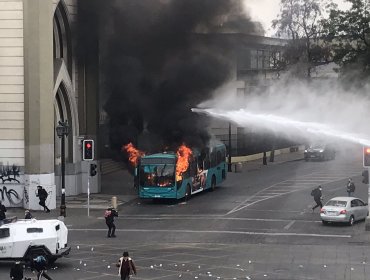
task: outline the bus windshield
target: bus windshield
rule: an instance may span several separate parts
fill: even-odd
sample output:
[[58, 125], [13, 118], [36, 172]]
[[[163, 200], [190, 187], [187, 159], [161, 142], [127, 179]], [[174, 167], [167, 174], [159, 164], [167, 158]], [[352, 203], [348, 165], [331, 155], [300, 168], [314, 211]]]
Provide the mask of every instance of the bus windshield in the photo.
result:
[[149, 165], [144, 165], [140, 166], [140, 185], [147, 187], [167, 187], [174, 186], [175, 182], [175, 164], [165, 164], [157, 165], [151, 164]]

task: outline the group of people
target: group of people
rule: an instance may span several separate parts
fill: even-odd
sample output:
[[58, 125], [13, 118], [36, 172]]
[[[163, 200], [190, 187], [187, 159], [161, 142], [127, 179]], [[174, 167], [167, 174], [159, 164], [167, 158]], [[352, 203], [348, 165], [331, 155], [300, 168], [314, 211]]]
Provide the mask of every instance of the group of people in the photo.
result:
[[[121, 280], [129, 280], [131, 275], [134, 274], [136, 275], [136, 267], [133, 260], [129, 257], [129, 253], [125, 250], [122, 257], [121, 257], [116, 265], [119, 269], [119, 274], [121, 278]], [[118, 217], [118, 212], [112, 205], [105, 210], [104, 215], [107, 227], [108, 227], [107, 237], [110, 238], [114, 238], [116, 237], [115, 233], [116, 227], [114, 223], [115, 216], [116, 217]]]
[[[312, 208], [312, 213], [318, 207], [320, 207], [320, 209], [323, 207], [322, 202], [323, 198], [322, 191], [322, 187], [320, 184], [319, 186], [311, 191], [311, 195], [312, 195], [316, 204]], [[355, 191], [355, 185], [351, 178], [349, 178], [346, 186], [346, 190], [348, 194], [349, 197], [351, 197]]]
[[[37, 256], [31, 260], [30, 265], [32, 271], [37, 271], [37, 280], [41, 280], [43, 278], [50, 280], [52, 280], [52, 279], [47, 273], [47, 263], [48, 265], [47, 259], [42, 255], [38, 255], [40, 256]], [[31, 280], [31, 278], [24, 278], [24, 266], [20, 261], [16, 261], [13, 265], [10, 271], [10, 279], [15, 280]]]
[[[49, 213], [51, 211], [50, 210], [45, 203], [48, 196], [48, 195], [45, 189], [41, 186], [37, 186], [37, 191], [36, 195], [39, 199], [39, 205], [43, 207], [45, 212]], [[4, 223], [6, 219], [6, 215], [7, 209], [5, 205], [4, 206], [0, 200], [0, 225]], [[24, 219], [32, 219], [33, 217], [30, 211], [31, 210], [26, 209]]]
[[[137, 272], [135, 264], [132, 258], [129, 257], [129, 253], [126, 251], [124, 251], [122, 257], [120, 257], [116, 265], [119, 268], [118, 273], [122, 280], [129, 280], [131, 275], [136, 274]], [[48, 264], [47, 260], [44, 256], [40, 255], [31, 260], [30, 266], [32, 271], [37, 271], [37, 280], [41, 280], [43, 278], [50, 280], [53, 280], [47, 273], [47, 268]], [[30, 278], [24, 278], [24, 265], [20, 261], [16, 261], [11, 268], [10, 273], [10, 280], [30, 280]]]
[[[124, 251], [122, 257], [120, 257], [116, 265], [119, 269], [119, 274], [122, 280], [129, 280], [131, 275], [134, 274], [136, 275], [136, 267], [132, 258], [129, 257], [129, 253], [126, 251]], [[30, 266], [33, 271], [37, 271], [37, 279], [39, 280], [43, 278], [50, 280], [53, 280], [47, 273], [47, 260], [44, 256], [40, 255], [35, 258], [31, 261]], [[115, 233], [116, 227], [114, 223], [115, 217], [118, 217], [118, 213], [116, 209], [112, 206], [107, 208], [104, 213], [106, 224], [108, 228], [108, 232], [107, 237], [112, 238], [116, 237]], [[24, 278], [24, 266], [20, 261], [16, 261], [11, 268], [10, 273], [10, 279], [16, 280], [31, 279], [29, 278]], [[51, 212], [48, 208], [45, 203], [47, 196], [47, 192], [42, 186], [38, 186], [36, 196], [39, 197], [39, 204], [43, 207], [45, 212]], [[7, 208], [0, 202], [0, 221], [6, 219], [6, 214]], [[32, 219], [32, 215], [28, 208], [25, 212], [25, 219]]]

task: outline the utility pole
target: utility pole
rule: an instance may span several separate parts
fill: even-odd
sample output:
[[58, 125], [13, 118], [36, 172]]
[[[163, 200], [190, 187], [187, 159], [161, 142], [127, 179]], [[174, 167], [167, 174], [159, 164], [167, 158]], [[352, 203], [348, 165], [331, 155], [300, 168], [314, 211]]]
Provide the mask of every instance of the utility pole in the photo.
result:
[[231, 124], [229, 121], [229, 133], [228, 138], [229, 136], [228, 141], [229, 143], [228, 147], [229, 145], [228, 158], [228, 172], [232, 172], [231, 154], [232, 150], [231, 137]]

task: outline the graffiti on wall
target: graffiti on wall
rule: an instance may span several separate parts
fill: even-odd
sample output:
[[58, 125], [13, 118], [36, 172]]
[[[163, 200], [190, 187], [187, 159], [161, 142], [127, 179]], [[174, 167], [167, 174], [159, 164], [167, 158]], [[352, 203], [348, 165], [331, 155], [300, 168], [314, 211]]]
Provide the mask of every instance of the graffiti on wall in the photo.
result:
[[9, 189], [5, 186], [3, 186], [2, 189], [0, 187], [0, 197], [2, 202], [7, 201], [12, 205], [16, 205], [20, 203], [22, 201], [22, 197], [20, 196], [16, 190], [11, 188]]
[[19, 206], [23, 201], [23, 194], [24, 186], [20, 184], [20, 167], [13, 164], [14, 165], [0, 165], [0, 179], [2, 184], [5, 184], [1, 187], [0, 185], [0, 200], [4, 205], [11, 206]]
[[29, 202], [29, 196], [28, 192], [26, 188], [24, 188], [24, 199], [26, 204], [30, 203]]
[[9, 182], [9, 183], [13, 182], [20, 183], [20, 181], [16, 178], [19, 177], [20, 177], [20, 169], [18, 166], [14, 165], [10, 166], [8, 165], [6, 166], [1, 166], [0, 169], [0, 180], [1, 178], [3, 185], [5, 182]]

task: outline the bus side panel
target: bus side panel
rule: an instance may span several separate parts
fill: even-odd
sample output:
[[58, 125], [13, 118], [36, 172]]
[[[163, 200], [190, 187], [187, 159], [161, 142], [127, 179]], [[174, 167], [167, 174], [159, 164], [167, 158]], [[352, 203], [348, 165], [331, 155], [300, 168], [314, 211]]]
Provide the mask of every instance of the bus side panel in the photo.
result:
[[221, 163], [215, 167], [212, 167], [208, 169], [206, 183], [206, 189], [207, 189], [211, 188], [212, 180], [213, 175], [216, 179], [216, 187], [226, 179], [226, 163], [223, 162]]
[[187, 177], [189, 178], [186, 178], [181, 181], [176, 182], [176, 184], [182, 183], [181, 184], [179, 187], [177, 184], [177, 199], [181, 199], [185, 197], [187, 186], [189, 185], [191, 189], [192, 182], [192, 178], [191, 177]]

